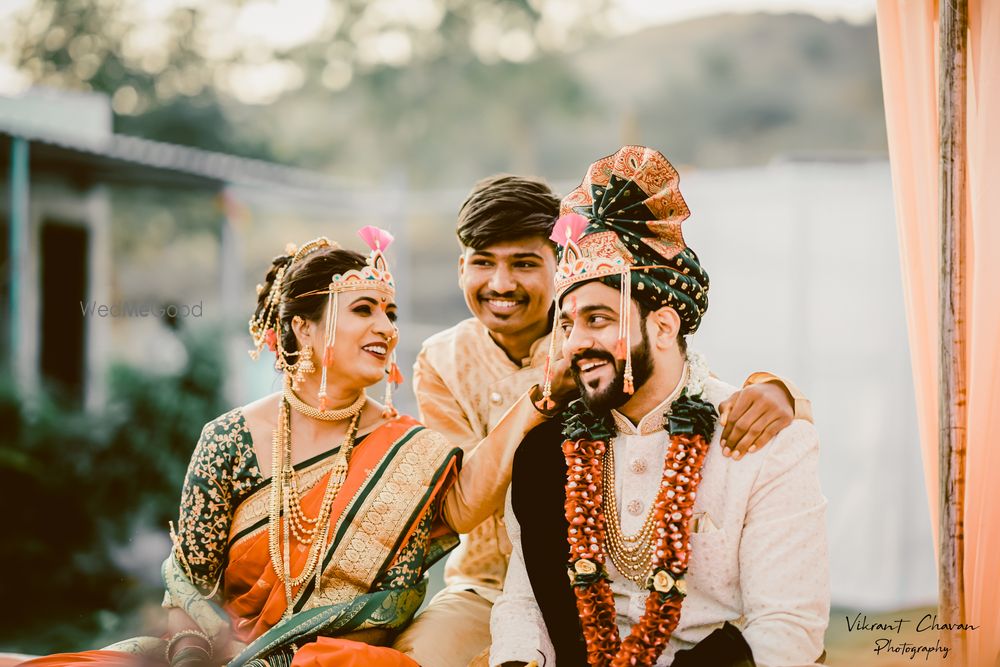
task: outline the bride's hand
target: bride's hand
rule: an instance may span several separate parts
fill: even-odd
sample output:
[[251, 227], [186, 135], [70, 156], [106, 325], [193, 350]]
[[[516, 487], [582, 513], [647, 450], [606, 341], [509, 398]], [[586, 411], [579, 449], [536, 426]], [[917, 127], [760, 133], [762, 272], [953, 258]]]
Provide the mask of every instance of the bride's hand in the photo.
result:
[[561, 407], [565, 407], [570, 402], [579, 396], [579, 390], [572, 374], [571, 375], [570, 361], [565, 358], [561, 357], [553, 362], [552, 371], [552, 399]]

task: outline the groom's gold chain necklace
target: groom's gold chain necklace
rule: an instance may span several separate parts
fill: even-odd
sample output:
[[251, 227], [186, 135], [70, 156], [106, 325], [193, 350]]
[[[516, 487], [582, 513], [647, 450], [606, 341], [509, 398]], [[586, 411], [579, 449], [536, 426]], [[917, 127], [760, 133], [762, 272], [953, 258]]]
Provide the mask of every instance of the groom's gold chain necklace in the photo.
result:
[[645, 587], [646, 582], [652, 573], [652, 561], [655, 544], [654, 533], [656, 526], [655, 500], [651, 506], [644, 522], [637, 534], [627, 536], [621, 528], [615, 486], [615, 469], [614, 444], [612, 440], [606, 448], [604, 456], [603, 475], [603, 492], [606, 505], [605, 518], [606, 549], [617, 570], [625, 577], [641, 588]]
[[[659, 488], [649, 508], [642, 526], [636, 534], [628, 535], [622, 529], [618, 506], [615, 482], [615, 469], [614, 440], [612, 437], [605, 449], [603, 471], [603, 493], [607, 509], [605, 513], [605, 531], [607, 552], [620, 573], [643, 589], [653, 572], [652, 561], [655, 549], [657, 521], [656, 503], [659, 499]], [[677, 387], [667, 400], [672, 404], [680, 395], [686, 386], [689, 376], [689, 364], [685, 363], [680, 380]]]

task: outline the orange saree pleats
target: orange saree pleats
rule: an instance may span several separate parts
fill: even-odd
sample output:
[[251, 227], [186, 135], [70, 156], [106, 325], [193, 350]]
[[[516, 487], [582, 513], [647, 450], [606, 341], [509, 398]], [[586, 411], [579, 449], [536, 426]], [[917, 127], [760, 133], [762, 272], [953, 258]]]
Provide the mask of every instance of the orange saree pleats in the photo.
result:
[[417, 662], [400, 652], [390, 648], [373, 646], [359, 642], [343, 639], [326, 638], [322, 637], [298, 649], [292, 662], [292, 667], [420, 667]]
[[136, 667], [145, 663], [137, 656], [115, 651], [95, 650], [83, 652], [56, 654], [38, 658], [25, 662], [20, 663], [19, 667], [85, 667], [89, 666], [112, 667]]

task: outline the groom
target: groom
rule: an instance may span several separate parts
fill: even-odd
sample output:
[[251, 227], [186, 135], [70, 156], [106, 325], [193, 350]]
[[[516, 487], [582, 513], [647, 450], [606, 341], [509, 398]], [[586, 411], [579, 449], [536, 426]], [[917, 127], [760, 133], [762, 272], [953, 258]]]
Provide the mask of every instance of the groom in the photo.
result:
[[[542, 382], [552, 323], [553, 280], [556, 268], [555, 245], [548, 239], [559, 212], [559, 200], [542, 181], [503, 174], [478, 183], [460, 208], [457, 233], [461, 246], [459, 281], [472, 317], [426, 340], [418, 358], [413, 382], [423, 422], [464, 448], [469, 455], [486, 435], [493, 432], [505, 414], [509, 416], [523, 408], [525, 392]], [[493, 602], [500, 593], [512, 548], [507, 536], [501, 496], [496, 507], [483, 508], [483, 517], [472, 527], [446, 565], [445, 587], [394, 644], [420, 663], [437, 667], [463, 667], [490, 646], [489, 618]], [[747, 387], [725, 402], [730, 410], [727, 452], [737, 458], [763, 445], [795, 418], [809, 419], [809, 404], [791, 384], [764, 372], [748, 378]], [[495, 475], [509, 480], [510, 464], [498, 460]]]
[[553, 238], [565, 246], [555, 282], [563, 349], [582, 396], [556, 418], [531, 431], [516, 452], [506, 516], [513, 549], [503, 593], [493, 606], [491, 665], [604, 665], [617, 664], [732, 667], [751, 665], [812, 665], [820, 658], [830, 607], [823, 498], [817, 477], [818, 441], [813, 426], [801, 420], [782, 430], [761, 452], [738, 463], [722, 455], [716, 408], [735, 389], [711, 376], [700, 357], [687, 352], [686, 338], [695, 332], [707, 307], [708, 276], [681, 235], [681, 222], [690, 214], [678, 188], [678, 174], [659, 152], [629, 145], [592, 165], [581, 186], [565, 198]]

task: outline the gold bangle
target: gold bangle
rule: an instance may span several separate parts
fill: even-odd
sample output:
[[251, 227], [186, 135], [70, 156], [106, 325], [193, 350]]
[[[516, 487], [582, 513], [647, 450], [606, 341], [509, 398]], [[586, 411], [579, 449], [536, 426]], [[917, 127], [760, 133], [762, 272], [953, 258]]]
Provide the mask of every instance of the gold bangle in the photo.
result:
[[210, 637], [202, 631], [193, 629], [186, 630], [182, 630], [173, 635], [167, 644], [165, 651], [165, 656], [168, 663], [171, 662], [171, 656], [172, 650], [176, 642], [185, 637], [192, 636], [201, 638], [208, 644], [206, 652], [210, 660], [214, 653], [214, 646]]

